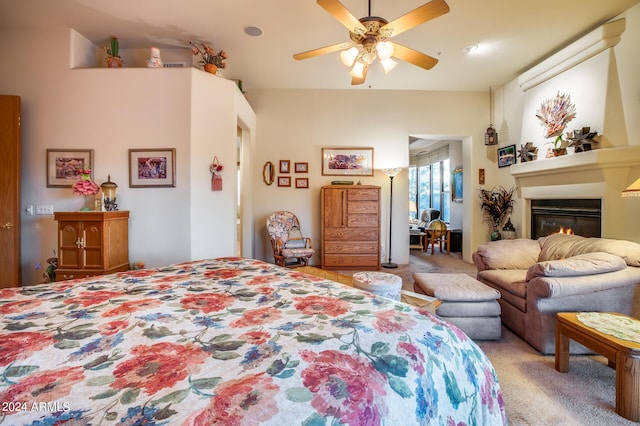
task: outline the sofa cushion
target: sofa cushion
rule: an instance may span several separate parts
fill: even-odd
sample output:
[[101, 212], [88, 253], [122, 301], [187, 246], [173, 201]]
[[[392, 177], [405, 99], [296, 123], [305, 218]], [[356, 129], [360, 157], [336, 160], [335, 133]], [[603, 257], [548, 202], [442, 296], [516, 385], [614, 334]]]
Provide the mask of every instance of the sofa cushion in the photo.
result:
[[593, 275], [622, 270], [627, 266], [624, 260], [620, 257], [612, 254], [601, 252], [593, 252], [579, 255], [560, 260], [543, 261], [535, 264], [528, 268], [526, 277], [526, 281], [542, 276], [549, 277], [563, 277], [576, 276]]
[[631, 241], [623, 240], [600, 238], [587, 238], [574, 235], [556, 234], [547, 237], [543, 237], [538, 240], [540, 244], [541, 249], [538, 261], [558, 260], [582, 254], [596, 252], [604, 252], [618, 256], [625, 260], [627, 265], [636, 267], [640, 266], [640, 244]]
[[524, 238], [517, 238], [519, 239], [494, 241], [483, 244], [478, 247], [477, 252], [482, 258], [484, 262], [489, 269], [516, 269], [527, 270], [530, 266], [538, 261], [540, 250], [540, 245], [538, 241]]

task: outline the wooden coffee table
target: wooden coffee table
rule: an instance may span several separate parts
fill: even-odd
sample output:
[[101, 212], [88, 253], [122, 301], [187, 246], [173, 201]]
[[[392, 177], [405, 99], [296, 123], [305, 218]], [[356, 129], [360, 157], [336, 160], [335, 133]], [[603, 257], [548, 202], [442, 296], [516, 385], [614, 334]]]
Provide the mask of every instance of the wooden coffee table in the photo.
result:
[[558, 313], [556, 327], [555, 370], [562, 372], [569, 372], [569, 343], [571, 339], [591, 349], [607, 358], [610, 366], [615, 366], [616, 372], [616, 404], [615, 411], [623, 417], [636, 422], [640, 421], [640, 344], [631, 341], [619, 339], [613, 336], [602, 333], [584, 324], [577, 319], [577, 313]]

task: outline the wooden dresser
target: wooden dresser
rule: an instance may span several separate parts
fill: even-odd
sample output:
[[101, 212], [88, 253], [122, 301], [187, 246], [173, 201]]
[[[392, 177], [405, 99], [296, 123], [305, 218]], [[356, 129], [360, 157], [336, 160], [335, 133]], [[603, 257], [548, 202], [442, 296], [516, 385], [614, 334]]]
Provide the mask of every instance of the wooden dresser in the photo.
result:
[[321, 206], [322, 210], [321, 233], [322, 237], [321, 246], [321, 269], [363, 269], [376, 270], [380, 268], [380, 187], [369, 185], [328, 185], [321, 188]]
[[129, 270], [128, 248], [128, 227], [129, 211], [112, 211], [102, 212], [90, 211], [80, 212], [54, 212], [54, 218], [58, 223], [58, 268], [56, 272], [56, 281], [81, 278]]

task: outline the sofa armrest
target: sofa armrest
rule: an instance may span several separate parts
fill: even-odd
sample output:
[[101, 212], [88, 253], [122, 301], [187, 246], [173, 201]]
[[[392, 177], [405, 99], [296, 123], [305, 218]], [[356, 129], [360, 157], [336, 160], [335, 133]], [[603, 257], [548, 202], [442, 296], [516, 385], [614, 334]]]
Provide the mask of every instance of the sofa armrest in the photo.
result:
[[554, 277], [544, 277], [542, 276], [531, 279], [527, 284], [527, 299], [556, 298], [593, 293], [619, 287], [640, 285], [640, 267], [631, 267], [627, 266], [625, 269], [617, 271], [594, 275], [582, 276]]
[[482, 256], [477, 252], [473, 252], [472, 255], [472, 260], [476, 267], [478, 272], [485, 270], [490, 269], [486, 264], [484, 261]]

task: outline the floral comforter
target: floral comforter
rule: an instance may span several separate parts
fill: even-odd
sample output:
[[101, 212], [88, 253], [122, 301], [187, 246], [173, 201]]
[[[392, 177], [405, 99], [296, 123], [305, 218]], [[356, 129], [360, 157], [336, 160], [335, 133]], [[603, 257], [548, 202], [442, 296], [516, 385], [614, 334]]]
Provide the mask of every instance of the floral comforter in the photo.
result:
[[240, 258], [223, 258], [178, 264], [170, 266], [23, 288], [0, 289], [0, 423], [10, 425], [53, 425], [57, 424], [108, 425], [215, 425], [380, 425], [489, 425], [506, 424], [503, 402], [495, 371], [482, 351], [458, 329], [426, 311], [326, 280], [255, 260]]

